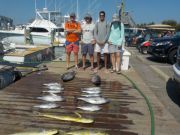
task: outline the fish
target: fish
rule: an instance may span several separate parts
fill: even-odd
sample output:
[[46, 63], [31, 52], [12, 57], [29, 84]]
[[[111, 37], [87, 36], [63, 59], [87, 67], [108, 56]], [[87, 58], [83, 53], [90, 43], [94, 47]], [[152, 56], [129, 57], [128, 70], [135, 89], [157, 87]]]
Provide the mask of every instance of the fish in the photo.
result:
[[94, 111], [98, 111], [101, 110], [101, 107], [100, 107], [96, 105], [84, 105], [86, 106], [82, 106], [76, 107], [82, 110], [94, 112]]
[[75, 71], [71, 71], [64, 73], [61, 77], [61, 78], [63, 81], [64, 82], [70, 81], [74, 79], [76, 74]]
[[91, 94], [100, 94], [102, 92], [99, 90], [92, 90], [94, 91], [90, 90], [84, 90], [81, 92]]
[[68, 116], [62, 116], [64, 115], [60, 116], [48, 114], [39, 113], [38, 115], [41, 116], [48, 118], [50, 118], [64, 121], [68, 121], [80, 123], [84, 123], [89, 124], [87, 123], [92, 123], [95, 121], [93, 119], [87, 118], [82, 118], [82, 116], [80, 114], [76, 113], [74, 113], [78, 115], [78, 117]]
[[100, 95], [95, 93], [90, 93], [92, 94], [82, 94], [81, 97], [100, 97]]
[[73, 131], [65, 133], [68, 135], [109, 135], [109, 134], [102, 131], [92, 130], [77, 130], [79, 131]]
[[62, 84], [58, 83], [54, 82], [56, 83], [50, 83], [42, 84], [45, 86], [62, 86], [60, 85]]
[[99, 104], [104, 104], [110, 101], [102, 97], [88, 97], [90, 98], [83, 97], [79, 97], [81, 98], [76, 98], [78, 99], [86, 102], [89, 103], [99, 105], [97, 104], [101, 105]]
[[56, 104], [54, 103], [49, 103], [47, 104], [35, 105], [34, 107], [36, 108], [49, 109], [60, 107]]
[[52, 93], [49, 93], [52, 95], [48, 95], [41, 97], [37, 97], [37, 99], [40, 99], [46, 101], [53, 102], [60, 101], [64, 101], [64, 98], [62, 96], [58, 96]]
[[50, 90], [62, 90], [65, 89], [60, 86], [53, 85], [55, 86], [51, 85], [53, 86], [46, 86], [46, 88], [48, 88]]
[[59, 133], [57, 129], [56, 131], [54, 128], [54, 130], [50, 130], [36, 131], [23, 132], [11, 134], [9, 135], [55, 135]]
[[45, 90], [47, 91], [43, 91], [43, 93], [47, 93], [54, 94], [62, 93], [64, 91], [60, 90]]
[[101, 88], [99, 87], [91, 87], [87, 88], [81, 88], [81, 90], [101, 90]]
[[101, 77], [100, 76], [95, 74], [95, 75], [92, 76], [91, 81], [94, 85], [99, 86], [101, 83]]

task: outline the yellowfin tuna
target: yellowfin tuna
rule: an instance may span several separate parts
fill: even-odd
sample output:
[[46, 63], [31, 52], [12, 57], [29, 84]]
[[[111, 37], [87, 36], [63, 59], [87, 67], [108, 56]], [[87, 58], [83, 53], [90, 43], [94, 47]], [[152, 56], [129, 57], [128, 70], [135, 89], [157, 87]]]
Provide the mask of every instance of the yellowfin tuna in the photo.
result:
[[76, 113], [78, 116], [79, 117], [65, 116], [59, 116], [47, 114], [41, 114], [40, 112], [39, 116], [41, 116], [45, 117], [59, 120], [68, 121], [82, 123], [92, 123], [95, 121], [92, 119], [86, 118], [82, 118], [81, 115]]
[[54, 135], [58, 134], [58, 130], [42, 130], [44, 131], [40, 131], [34, 132], [36, 131], [32, 132], [34, 131], [30, 132], [24, 132], [12, 134], [10, 135]]
[[108, 135], [110, 134], [100, 131], [86, 130], [78, 130], [80, 131], [76, 131], [68, 132], [67, 135]]

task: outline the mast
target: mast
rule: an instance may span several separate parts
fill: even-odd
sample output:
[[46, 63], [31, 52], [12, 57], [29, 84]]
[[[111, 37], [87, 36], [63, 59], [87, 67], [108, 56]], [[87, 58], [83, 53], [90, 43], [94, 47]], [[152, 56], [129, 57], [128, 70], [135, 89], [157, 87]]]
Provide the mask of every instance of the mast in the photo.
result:
[[76, 12], [77, 16], [77, 20], [79, 20], [79, 16], [78, 11], [79, 13], [78, 9], [79, 11], [79, 1], [77, 0], [77, 12], [76, 10], [77, 14]]
[[57, 10], [56, 3], [57, 5], [57, 1], [55, 0], [55, 11]]
[[37, 0], [35, 0], [35, 9], [36, 19], [37, 17]]

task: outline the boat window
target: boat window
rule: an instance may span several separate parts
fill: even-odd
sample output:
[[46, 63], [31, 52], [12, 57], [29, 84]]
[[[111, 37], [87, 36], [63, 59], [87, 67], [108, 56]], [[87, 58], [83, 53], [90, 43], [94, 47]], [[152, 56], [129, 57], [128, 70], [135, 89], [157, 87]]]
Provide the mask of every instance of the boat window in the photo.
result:
[[64, 32], [64, 28], [60, 28], [58, 29], [54, 30], [57, 32]]
[[31, 28], [31, 32], [48, 32], [48, 30], [43, 28]]

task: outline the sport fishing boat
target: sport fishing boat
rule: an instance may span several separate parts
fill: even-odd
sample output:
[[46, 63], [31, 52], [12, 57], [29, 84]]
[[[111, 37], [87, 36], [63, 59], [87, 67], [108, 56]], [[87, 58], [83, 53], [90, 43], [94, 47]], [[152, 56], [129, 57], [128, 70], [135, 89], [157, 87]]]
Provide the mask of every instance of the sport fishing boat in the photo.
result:
[[0, 36], [3, 42], [6, 42], [18, 44], [31, 44], [36, 45], [40, 44], [47, 45], [57, 44], [60, 45], [64, 44], [65, 40], [64, 33], [63, 21], [64, 23], [68, 18], [68, 16], [61, 16], [60, 12], [56, 11], [50, 11], [46, 8], [43, 8], [43, 10], [36, 10], [36, 18], [31, 24], [20, 26], [22, 27], [17, 27], [13, 30], [0, 30]]

